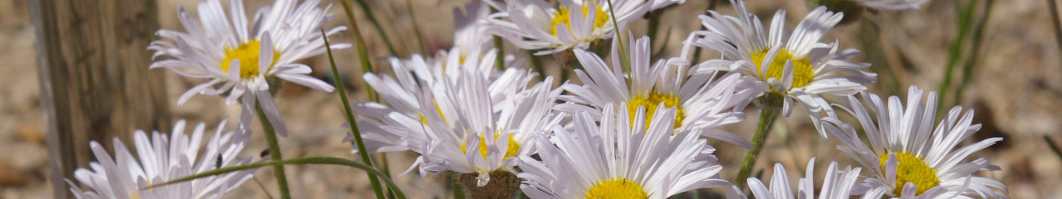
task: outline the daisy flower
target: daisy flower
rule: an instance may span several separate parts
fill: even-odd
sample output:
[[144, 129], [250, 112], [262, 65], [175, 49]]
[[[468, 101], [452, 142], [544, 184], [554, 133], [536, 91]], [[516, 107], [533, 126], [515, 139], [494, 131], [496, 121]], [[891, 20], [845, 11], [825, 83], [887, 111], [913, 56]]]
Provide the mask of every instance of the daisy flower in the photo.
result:
[[[853, 115], [860, 123], [871, 146], [865, 144], [852, 126], [845, 123], [834, 117], [823, 118], [822, 130], [844, 143], [839, 148], [860, 163], [871, 173], [867, 183], [873, 186], [888, 188], [890, 197], [909, 198], [968, 198], [973, 195], [985, 198], [1007, 198], [993, 189], [1007, 190], [1003, 184], [993, 179], [974, 176], [973, 173], [984, 170], [999, 170], [997, 166], [990, 165], [987, 158], [980, 157], [970, 161], [965, 161], [971, 154], [988, 147], [1003, 139], [998, 137], [985, 139], [957, 149], [961, 143], [979, 130], [981, 125], [971, 123], [974, 115], [972, 109], [961, 115], [961, 105], [953, 108], [933, 130], [933, 122], [936, 115], [936, 93], [930, 92], [927, 100], [928, 104], [922, 102], [923, 91], [911, 85], [909, 91], [906, 109], [898, 96], [891, 96], [887, 106], [877, 95], [862, 93], [862, 102], [854, 96], [847, 97], [847, 106], [839, 106]], [[868, 104], [867, 108], [863, 107], [863, 100]]]
[[95, 199], [139, 199], [160, 198], [173, 199], [218, 198], [233, 190], [252, 177], [254, 169], [234, 172], [163, 186], [145, 189], [152, 185], [219, 168], [249, 163], [251, 159], [239, 160], [237, 156], [243, 148], [249, 138], [249, 134], [231, 131], [223, 132], [225, 121], [220, 123], [214, 136], [205, 144], [206, 150], [200, 155], [200, 145], [205, 127], [203, 122], [196, 126], [190, 137], [184, 133], [185, 121], [178, 122], [169, 136], [155, 131], [150, 139], [144, 131], [136, 130], [134, 139], [137, 156], [133, 155], [117, 137], [113, 140], [115, 152], [113, 157], [95, 140], [89, 144], [97, 160], [91, 163], [89, 168], [80, 168], [75, 171], [74, 177], [79, 184], [83, 185], [86, 189], [80, 188], [68, 179], [71, 189], [76, 198]]
[[[243, 105], [243, 114], [240, 121], [241, 126], [248, 125], [257, 101], [279, 133], [286, 137], [286, 129], [269, 89], [278, 85], [270, 85], [270, 79], [277, 78], [326, 92], [334, 91], [334, 87], [309, 75], [313, 69], [295, 61], [325, 53], [324, 39], [318, 30], [330, 18], [326, 9], [317, 8], [318, 0], [309, 0], [297, 5], [295, 0], [278, 0], [270, 7], [264, 7], [255, 12], [253, 20], [249, 22], [242, 0], [230, 0], [228, 15], [217, 0], [209, 0], [198, 4], [199, 22], [178, 6], [178, 18], [187, 32], [162, 29], [156, 34], [165, 39], [152, 42], [148, 49], [155, 51], [153, 58], [166, 57], [153, 63], [150, 68], [165, 68], [186, 77], [210, 80], [190, 89], [180, 96], [177, 104], [182, 104], [196, 94], [211, 95], [227, 94], [226, 103], [231, 104], [239, 98]], [[341, 26], [327, 30], [325, 35], [331, 35], [346, 29]], [[348, 48], [350, 44], [331, 44], [332, 49]]]
[[615, 28], [613, 21], [621, 27], [643, 15], [648, 11], [676, 3], [680, 3], [685, 0], [612, 0], [613, 10], [616, 16], [611, 14], [608, 0], [568, 0], [560, 1], [559, 6], [555, 7], [543, 0], [508, 0], [505, 5], [491, 4], [501, 12], [489, 15], [488, 22], [492, 25], [488, 33], [500, 36], [522, 49], [539, 50], [535, 55], [542, 55], [551, 54], [571, 49], [588, 49], [591, 43], [599, 40], [613, 38]]
[[[795, 197], [789, 182], [789, 178], [784, 166], [776, 163], [774, 169], [774, 175], [771, 179], [769, 188], [762, 182], [759, 179], [753, 178], [748, 179], [750, 190], [755, 197], [761, 199], [790, 199], [801, 198], [810, 199], [815, 198], [816, 192], [819, 199], [844, 198], [848, 198], [852, 195], [857, 195], [865, 192], [861, 198], [864, 199], [880, 199], [887, 190], [883, 188], [868, 189], [857, 183], [861, 169], [857, 167], [856, 168], [846, 167], [840, 171], [836, 162], [831, 162], [828, 167], [821, 189], [817, 190], [815, 188], [814, 178], [815, 158], [808, 161], [805, 177], [799, 179]], [[747, 197], [735, 186], [727, 190], [727, 199], [746, 199]]]
[[[658, 106], [677, 109], [673, 127], [683, 130], [699, 128], [704, 135], [739, 145], [751, 149], [751, 144], [743, 138], [734, 134], [713, 128], [726, 124], [741, 122], [745, 117], [741, 111], [758, 92], [736, 73], [727, 74], [716, 79], [714, 73], [702, 73], [690, 74], [688, 61], [678, 58], [657, 61], [650, 66], [650, 43], [648, 37], [642, 37], [630, 45], [630, 73], [624, 74], [621, 70], [619, 56], [613, 56], [611, 67], [595, 54], [578, 49], [573, 50], [583, 69], [576, 69], [575, 73], [582, 84], [566, 83], [560, 87], [572, 95], [564, 95], [559, 98], [571, 103], [558, 105], [558, 110], [574, 115], [585, 111], [595, 118], [601, 118], [603, 107], [607, 104], [626, 104], [629, 117], [633, 117], [638, 106], [647, 108], [647, 117], [653, 117]], [[619, 50], [613, 47], [613, 53]]]
[[[421, 174], [449, 171], [468, 174], [476, 174], [476, 186], [485, 186], [490, 180], [490, 174], [497, 172], [516, 173], [513, 169], [515, 157], [521, 155], [529, 155], [534, 153], [534, 145], [529, 138], [533, 133], [541, 133], [560, 122], [563, 115], [551, 112], [556, 98], [562, 91], [551, 89], [549, 84], [539, 84], [529, 88], [519, 88], [502, 91], [509, 96], [506, 100], [499, 102], [491, 94], [490, 87], [496, 86], [497, 82], [489, 82], [476, 70], [464, 69], [465, 74], [456, 80], [439, 82], [441, 86], [422, 92], [423, 96], [418, 101], [421, 107], [435, 107], [435, 111], [423, 111], [423, 120], [409, 120], [401, 121], [410, 130], [402, 135], [402, 141], [405, 146], [420, 155], [414, 164], [419, 166]], [[547, 77], [545, 82], [553, 81], [551, 77]], [[526, 86], [527, 82], [518, 82], [522, 86]]]
[[[585, 113], [574, 116], [574, 128], [570, 131], [560, 126], [554, 127], [552, 137], [540, 133], [536, 138], [540, 160], [529, 156], [520, 156], [520, 168], [524, 171], [516, 176], [525, 180], [521, 185], [523, 192], [531, 198], [665, 198], [690, 190], [731, 185], [727, 181], [720, 179], [717, 175], [722, 168], [713, 154], [715, 149], [699, 138], [697, 130], [689, 131], [678, 131], [673, 127], [676, 110], [658, 106], [654, 117], [648, 118], [644, 107], [637, 108], [637, 114], [631, 118], [627, 113], [627, 105], [619, 103], [614, 112], [613, 105], [608, 104], [599, 124], [595, 117]], [[651, 125], [647, 128], [640, 128], [648, 120]]]
[[[862, 70], [870, 64], [846, 61], [858, 55], [859, 51], [855, 49], [838, 50], [838, 42], [822, 43], [818, 42], [828, 31], [842, 19], [842, 13], [828, 12], [825, 7], [818, 7], [808, 14], [792, 31], [785, 27], [785, 10], [778, 10], [773, 17], [769, 33], [765, 32], [760, 20], [749, 12], [741, 0], [730, 0], [739, 14], [735, 16], [725, 16], [710, 10], [710, 16], [699, 16], [707, 30], [693, 32], [685, 44], [716, 50], [723, 54], [723, 59], [710, 60], [697, 65], [698, 71], [710, 73], [719, 70], [737, 71], [757, 79], [761, 82], [762, 90], [784, 96], [783, 113], [787, 118], [791, 110], [794, 99], [805, 104], [810, 111], [817, 113], [825, 109], [832, 116], [833, 111], [821, 95], [852, 95], [867, 88], [863, 85], [876, 81], [876, 74]], [[688, 57], [688, 46], [682, 53], [682, 57]]]
[[[476, 70], [479, 77], [491, 82], [487, 89], [494, 107], [502, 107], [499, 103], [506, 102], [512, 96], [511, 92], [522, 90], [535, 77], [524, 70], [519, 69], [517, 64], [502, 72], [494, 72], [496, 50], [492, 49], [482, 54], [478, 52], [460, 53], [461, 48], [455, 48], [449, 52], [439, 52], [441, 60], [414, 55], [406, 60], [391, 57], [390, 62], [394, 72], [393, 76], [370, 73], [363, 75], [364, 81], [377, 91], [380, 97], [387, 104], [376, 102], [359, 102], [352, 106], [359, 115], [358, 127], [363, 133], [367, 150], [374, 153], [410, 150], [402, 142], [403, 135], [410, 132], [419, 132], [424, 130], [420, 124], [428, 124], [423, 112], [441, 112], [437, 105], [422, 107], [418, 101], [426, 95], [422, 93], [435, 89], [443, 89], [443, 81], [454, 83], [465, 74], [464, 69]], [[453, 124], [446, 118], [439, 118], [446, 124]], [[353, 136], [346, 136], [346, 141], [353, 141]], [[406, 121], [421, 121], [419, 124]]]

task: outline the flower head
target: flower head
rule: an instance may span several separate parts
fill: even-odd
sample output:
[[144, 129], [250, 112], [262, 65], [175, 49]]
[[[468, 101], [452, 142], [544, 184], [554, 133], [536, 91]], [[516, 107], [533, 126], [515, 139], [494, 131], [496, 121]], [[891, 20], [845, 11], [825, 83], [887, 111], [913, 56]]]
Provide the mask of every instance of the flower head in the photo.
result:
[[[857, 183], [861, 168], [857, 168], [846, 167], [840, 171], [836, 162], [831, 162], [828, 167], [821, 189], [816, 190], [814, 180], [815, 158], [813, 158], [807, 163], [806, 175], [798, 180], [798, 184], [795, 197], [789, 182], [789, 178], [784, 166], [776, 163], [774, 169], [774, 175], [771, 179], [769, 188], [757, 178], [748, 178], [749, 186], [753, 195], [760, 199], [789, 199], [802, 198], [811, 199], [818, 195], [820, 199], [839, 198], [848, 198], [852, 195], [863, 194], [862, 199], [878, 199], [882, 197], [886, 190], [883, 188], [875, 188], [871, 189]], [[747, 197], [736, 187], [731, 187], [727, 192], [727, 198], [732, 199], [746, 199]]]
[[[459, 48], [455, 48], [438, 62], [427, 61], [419, 56], [407, 61], [392, 59], [396, 80], [390, 77], [367, 73], [364, 78], [372, 86], [381, 91], [381, 98], [387, 101], [388, 105], [372, 102], [363, 102], [355, 105], [362, 120], [358, 125], [365, 137], [367, 150], [377, 152], [411, 150], [421, 155], [410, 169], [419, 168], [422, 174], [450, 171], [478, 175], [477, 184], [482, 187], [490, 180], [487, 174], [498, 171], [512, 173], [516, 155], [534, 153], [533, 142], [529, 141], [529, 134], [546, 130], [560, 121], [561, 117], [551, 110], [560, 91], [553, 89], [547, 83], [528, 87], [535, 74], [518, 67], [510, 67], [502, 72], [493, 71], [496, 51], [490, 50], [480, 58], [479, 52], [469, 53], [464, 62], [460, 61]], [[547, 76], [546, 82], [553, 81]]]
[[218, 198], [238, 187], [245, 181], [251, 178], [254, 170], [244, 170], [148, 189], [147, 187], [218, 168], [249, 163], [251, 159], [239, 160], [236, 156], [243, 148], [249, 138], [249, 134], [245, 132], [223, 132], [224, 121], [219, 124], [216, 134], [206, 144], [206, 151], [200, 154], [199, 149], [204, 130], [204, 124], [197, 125], [190, 137], [184, 133], [185, 124], [184, 120], [178, 122], [169, 136], [155, 131], [150, 139], [144, 131], [136, 131], [134, 135], [136, 157], [115, 137], [113, 142], [115, 151], [113, 158], [96, 140], [89, 144], [98, 161], [90, 163], [90, 168], [80, 168], [75, 171], [74, 177], [79, 184], [84, 185], [86, 189], [80, 188], [69, 180], [71, 190], [77, 198], [102, 199], [141, 199], [160, 198], [173, 199]]
[[[524, 89], [534, 76], [514, 65], [504, 71], [494, 71], [496, 52], [493, 48], [485, 52], [460, 52], [461, 48], [456, 47], [448, 52], [442, 50], [437, 58], [426, 58], [416, 54], [409, 59], [390, 58], [393, 76], [383, 75], [375, 73], [368, 73], [363, 76], [367, 84], [377, 90], [381, 99], [388, 103], [370, 102], [359, 102], [352, 106], [359, 114], [358, 127], [363, 133], [367, 149], [371, 152], [385, 152], [410, 150], [403, 143], [404, 132], [419, 132], [425, 129], [420, 126], [428, 124], [425, 112], [442, 113], [441, 107], [434, 102], [429, 106], [422, 106], [419, 101], [424, 98], [430, 99], [426, 93], [436, 90], [446, 90], [443, 83], [456, 84], [459, 79], [475, 75], [479, 78], [485, 78], [490, 84], [487, 89], [494, 107], [503, 107], [501, 103], [506, 102], [513, 97], [513, 93]], [[440, 119], [447, 125], [452, 125], [452, 118], [448, 118], [447, 114], [442, 114]], [[353, 136], [347, 136], [346, 141], [353, 141]], [[475, 70], [475, 72], [463, 70]]]
[[[961, 115], [961, 106], [954, 107], [934, 129], [933, 125], [936, 107], [936, 93], [930, 91], [927, 104], [922, 102], [922, 90], [913, 86], [909, 88], [908, 100], [905, 108], [899, 97], [894, 96], [890, 97], [887, 106], [877, 95], [862, 93], [863, 102], [854, 96], [847, 97], [847, 105], [842, 107], [853, 115], [860, 123], [871, 146], [866, 146], [853, 127], [834, 117], [823, 118], [823, 124], [819, 130], [828, 133], [842, 142], [842, 150], [861, 164], [872, 174], [866, 182], [872, 186], [888, 188], [890, 197], [913, 198], [950, 198], [977, 195], [983, 198], [1006, 198], [1004, 194], [997, 193], [992, 189], [1007, 189], [1002, 183], [988, 178], [973, 176], [974, 172], [985, 170], [999, 170], [996, 166], [990, 165], [987, 158], [982, 157], [969, 161], [965, 160], [973, 153], [985, 149], [1003, 138], [990, 138], [956, 149], [962, 141], [968, 138], [979, 130], [981, 125], [971, 123], [974, 114], [972, 110]], [[864, 101], [869, 105], [865, 109], [863, 105]]]
[[[199, 22], [178, 6], [178, 17], [186, 32], [162, 29], [156, 33], [165, 40], [153, 41], [148, 49], [155, 51], [153, 58], [166, 57], [153, 63], [150, 68], [166, 68], [185, 77], [209, 80], [190, 89], [180, 96], [177, 104], [182, 104], [196, 94], [213, 95], [227, 94], [226, 103], [231, 103], [241, 98], [243, 105], [243, 116], [240, 121], [241, 127], [248, 124], [258, 102], [280, 134], [286, 137], [286, 129], [269, 90], [280, 85], [270, 85], [269, 78], [277, 78], [330, 93], [334, 87], [309, 75], [311, 68], [295, 61], [325, 53], [324, 39], [318, 30], [329, 19], [326, 9], [317, 8], [318, 0], [310, 0], [296, 5], [296, 0], [277, 0], [273, 6], [260, 9], [249, 24], [242, 0], [230, 0], [228, 15], [217, 0], [210, 0], [198, 4]], [[327, 30], [325, 35], [331, 35], [346, 29], [341, 26]], [[332, 49], [347, 48], [350, 44], [331, 44]]]
[[[677, 110], [673, 126], [678, 129], [702, 129], [705, 136], [716, 138], [748, 148], [752, 147], [744, 138], [725, 131], [712, 129], [722, 125], [740, 122], [745, 118], [741, 110], [758, 93], [740, 74], [734, 73], [723, 75], [717, 79], [714, 73], [702, 73], [690, 74], [688, 61], [678, 58], [657, 61], [650, 65], [650, 44], [647, 36], [633, 42], [630, 48], [631, 55], [630, 73], [623, 73], [617, 56], [613, 56], [612, 66], [607, 65], [598, 55], [578, 49], [574, 50], [577, 58], [585, 70], [576, 69], [575, 74], [583, 84], [566, 83], [560, 87], [572, 95], [564, 95], [560, 98], [571, 103], [558, 105], [558, 109], [573, 115], [583, 112], [587, 112], [596, 119], [600, 116], [606, 104], [625, 104], [630, 118], [640, 106], [647, 110], [647, 117], [653, 117], [657, 107], [673, 108]], [[653, 124], [647, 123], [641, 127], [646, 128]]]
[[[518, 87], [501, 91], [503, 98], [492, 97], [491, 88], [499, 85], [500, 80], [489, 82], [475, 70], [466, 69], [459, 79], [444, 81], [430, 91], [422, 92], [424, 96], [418, 100], [421, 107], [435, 107], [435, 111], [424, 111], [422, 121], [407, 121], [406, 125], [411, 127], [402, 138], [404, 146], [421, 155], [417, 160], [422, 173], [450, 171], [477, 174], [477, 186], [483, 186], [490, 180], [489, 173], [500, 171], [515, 173], [515, 156], [533, 154], [535, 148], [529, 137], [535, 133], [540, 133], [560, 122], [561, 116], [552, 112], [552, 107], [561, 90], [552, 90], [548, 84], [540, 84], [527, 88]], [[527, 85], [527, 81], [514, 83], [520, 85]], [[550, 82], [551, 78], [547, 77], [545, 82]], [[526, 75], [532, 75], [527, 72], [522, 72]]]
[[540, 50], [536, 55], [552, 54], [570, 49], [588, 49], [591, 43], [605, 39], [612, 38], [616, 29], [615, 25], [623, 27], [628, 23], [644, 15], [647, 11], [683, 1], [679, 0], [612, 0], [611, 9], [607, 0], [580, 0], [560, 1], [560, 5], [555, 7], [543, 0], [518, 1], [510, 0], [504, 5], [495, 5], [501, 12], [491, 14], [488, 21], [491, 25], [490, 33], [504, 38], [521, 49]]
[[[722, 59], [709, 60], [698, 65], [698, 72], [710, 73], [719, 70], [737, 71], [760, 80], [763, 90], [786, 96], [783, 111], [787, 117], [792, 109], [792, 99], [798, 100], [807, 106], [810, 111], [817, 112], [824, 110], [832, 116], [833, 112], [829, 105], [820, 95], [851, 95], [866, 89], [865, 85], [876, 80], [876, 74], [863, 71], [869, 64], [846, 61], [858, 55], [859, 51], [855, 49], [838, 50], [838, 42], [822, 43], [818, 42], [828, 31], [842, 19], [842, 13], [828, 12], [825, 7], [816, 8], [810, 13], [791, 31], [785, 27], [785, 10], [778, 10], [773, 17], [769, 33], [765, 32], [762, 22], [754, 15], [750, 14], [741, 0], [731, 0], [738, 12], [738, 16], [727, 16], [711, 11], [710, 16], [700, 16], [707, 31], [696, 31], [690, 35], [687, 45], [693, 45], [719, 51], [724, 55]], [[688, 56], [688, 51], [683, 51], [683, 57]]]
[[[574, 117], [573, 129], [568, 130], [560, 126], [555, 127], [551, 137], [540, 133], [536, 138], [540, 160], [527, 156], [521, 156], [519, 166], [524, 171], [517, 176], [525, 180], [520, 188], [531, 198], [666, 198], [689, 190], [730, 185], [727, 181], [720, 179], [718, 174], [722, 167], [716, 163], [717, 159], [712, 153], [716, 150], [699, 137], [697, 130], [687, 131], [676, 131], [673, 125], [676, 112], [674, 108], [657, 107], [655, 116], [648, 118], [644, 107], [637, 108], [634, 118], [627, 114], [627, 105], [619, 104], [613, 109], [613, 104], [607, 104], [599, 123], [587, 112]], [[632, 125], [644, 124], [647, 120], [655, 124], [647, 128], [631, 128]]]

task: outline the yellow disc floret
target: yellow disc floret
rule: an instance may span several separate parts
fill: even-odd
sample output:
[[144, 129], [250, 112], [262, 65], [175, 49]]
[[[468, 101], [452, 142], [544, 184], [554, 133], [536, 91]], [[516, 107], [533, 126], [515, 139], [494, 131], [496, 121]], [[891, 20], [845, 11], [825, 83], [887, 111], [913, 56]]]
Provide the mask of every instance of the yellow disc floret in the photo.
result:
[[775, 78], [780, 81], [782, 81], [785, 67], [787, 61], [791, 61], [793, 66], [793, 81], [792, 88], [802, 87], [814, 80], [814, 75], [810, 61], [807, 57], [796, 59], [786, 50], [780, 50], [776, 55], [771, 62], [768, 63], [763, 60], [770, 49], [766, 49], [752, 54], [751, 59], [757, 67], [757, 73], [762, 70], [761, 66], [767, 65], [768, 67], [766, 74], [760, 74], [763, 81], [771, 78]]
[[[570, 29], [571, 20], [570, 13], [569, 9], [565, 6], [559, 6], [558, 10], [554, 17], [551, 20], [551, 32], [554, 36], [558, 35], [557, 30], [557, 24], [563, 24]], [[594, 29], [603, 27], [610, 19], [607, 13], [600, 7], [596, 7], [594, 20], [593, 27]], [[582, 11], [583, 19], [585, 19], [590, 11], [590, 6], [583, 6]]]
[[639, 93], [630, 100], [627, 105], [630, 117], [634, 118], [639, 106], [644, 107], [646, 110], [645, 126], [648, 127], [657, 107], [662, 103], [668, 108], [673, 108], [677, 109], [677, 112], [675, 120], [675, 128], [680, 127], [685, 116], [678, 97], [674, 93], [660, 94], [652, 91], [649, 96], [644, 96], [643, 94]]
[[[503, 157], [504, 158], [514, 157], [519, 152], [520, 148], [520, 144], [514, 140], [514, 135], [510, 135], [508, 141], [508, 148]], [[478, 148], [482, 156], [486, 159], [488, 149], [486, 140], [484, 136], [480, 136], [480, 143]], [[468, 148], [466, 143], [461, 143], [460, 148], [463, 153], [467, 153], [467, 148]], [[496, 143], [500, 134], [501, 133], [493, 133], [493, 139]]]
[[648, 195], [641, 186], [633, 181], [624, 179], [614, 179], [607, 181], [598, 181], [593, 187], [589, 188], [585, 198], [588, 199], [647, 199]]
[[[930, 189], [939, 185], [939, 181], [936, 175], [936, 171], [933, 169], [919, 157], [905, 152], [894, 152], [898, 162], [896, 170], [896, 187], [893, 191], [896, 196], [900, 195], [905, 184], [909, 182], [913, 183], [917, 188], [916, 196]], [[880, 159], [880, 164], [882, 169], [885, 170], [885, 164], [888, 159], [889, 155], [883, 155]]]
[[[240, 44], [236, 49], [229, 48], [225, 48], [225, 57], [224, 57], [220, 67], [223, 71], [228, 72], [233, 59], [239, 60], [240, 76], [243, 79], [253, 79], [259, 75], [259, 58], [261, 43], [257, 40], [253, 40], [244, 44]], [[274, 50], [272, 62], [270, 69], [280, 57], [279, 51]]]

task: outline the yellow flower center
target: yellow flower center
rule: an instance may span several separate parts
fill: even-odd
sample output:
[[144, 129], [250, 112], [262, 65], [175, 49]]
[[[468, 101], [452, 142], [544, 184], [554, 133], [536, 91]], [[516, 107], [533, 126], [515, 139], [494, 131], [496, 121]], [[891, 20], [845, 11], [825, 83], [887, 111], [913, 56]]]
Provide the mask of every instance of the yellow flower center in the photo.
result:
[[[933, 169], [919, 157], [905, 152], [895, 152], [898, 163], [896, 170], [896, 188], [892, 191], [896, 196], [901, 195], [903, 187], [908, 181], [915, 184], [917, 188], [916, 195], [919, 195], [928, 190], [939, 185], [939, 181], [936, 175], [936, 171]], [[888, 159], [889, 155], [885, 155], [880, 158], [881, 169], [885, 169], [885, 164]]]
[[673, 93], [669, 93], [662, 95], [653, 91], [651, 94], [647, 97], [640, 93], [633, 97], [627, 104], [630, 118], [634, 118], [639, 106], [645, 107], [646, 111], [645, 126], [648, 127], [658, 106], [663, 103], [665, 107], [678, 109], [675, 120], [675, 129], [680, 127], [685, 116], [678, 97]]
[[588, 199], [647, 199], [648, 195], [641, 186], [633, 181], [622, 179], [613, 179], [605, 182], [598, 181], [597, 184], [590, 188], [585, 198]]
[[[228, 72], [233, 59], [239, 60], [240, 70], [240, 77], [243, 79], [251, 79], [257, 77], [259, 73], [259, 56], [261, 43], [257, 40], [253, 40], [247, 43], [241, 44], [236, 49], [226, 48], [224, 49], [225, 53], [225, 57], [224, 57], [220, 67], [223, 71]], [[281, 54], [274, 49], [272, 62], [269, 68], [273, 66], [279, 58]]]
[[770, 63], [764, 63], [764, 59], [770, 49], [766, 49], [752, 54], [751, 59], [757, 67], [757, 72], [762, 71], [761, 66], [766, 65], [768, 66], [766, 74], [761, 74], [762, 80], [766, 81], [770, 78], [775, 78], [780, 81], [782, 81], [786, 62], [791, 61], [793, 65], [793, 82], [792, 87], [802, 87], [814, 80], [814, 73], [813, 73], [809, 58], [794, 59], [790, 53], [786, 50], [780, 50]]
[[[520, 144], [514, 140], [513, 135], [510, 135], [508, 141], [508, 148], [503, 157], [504, 158], [514, 157], [518, 153], [520, 148]], [[482, 156], [486, 159], [488, 149], [487, 147], [487, 143], [484, 136], [480, 136], [480, 143], [478, 148]], [[460, 145], [460, 149], [461, 149], [463, 153], [467, 153], [467, 148], [468, 148], [466, 143], [462, 142]], [[496, 143], [501, 132], [493, 134], [493, 139]]]
[[[566, 6], [560, 6], [557, 12], [551, 21], [551, 32], [554, 36], [558, 35], [557, 30], [557, 25], [563, 23], [570, 31], [571, 18], [570, 16], [571, 14], [569, 10]], [[601, 28], [609, 21], [609, 17], [607, 13], [600, 7], [596, 7], [593, 28]], [[585, 19], [590, 11], [589, 10], [590, 6], [584, 6], [582, 9], [583, 19]], [[584, 3], [590, 3], [589, 1]]]

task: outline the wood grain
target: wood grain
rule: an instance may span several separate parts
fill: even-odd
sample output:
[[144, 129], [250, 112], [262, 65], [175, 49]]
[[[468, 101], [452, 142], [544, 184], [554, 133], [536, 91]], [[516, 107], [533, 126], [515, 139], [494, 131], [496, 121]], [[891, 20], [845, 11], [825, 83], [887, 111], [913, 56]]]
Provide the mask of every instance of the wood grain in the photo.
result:
[[87, 166], [94, 159], [89, 148], [89, 140], [97, 140], [113, 153], [111, 146], [114, 136], [131, 146], [131, 133], [137, 129], [158, 129], [170, 131], [169, 104], [165, 91], [163, 71], [149, 71], [148, 67], [151, 62], [151, 53], [146, 48], [154, 38], [153, 34], [158, 28], [155, 0], [29, 0], [28, 6], [37, 37], [38, 68], [40, 77], [42, 108], [44, 112], [51, 166], [51, 179], [56, 198], [70, 198], [70, 192], [64, 179], [71, 179], [74, 169]]

